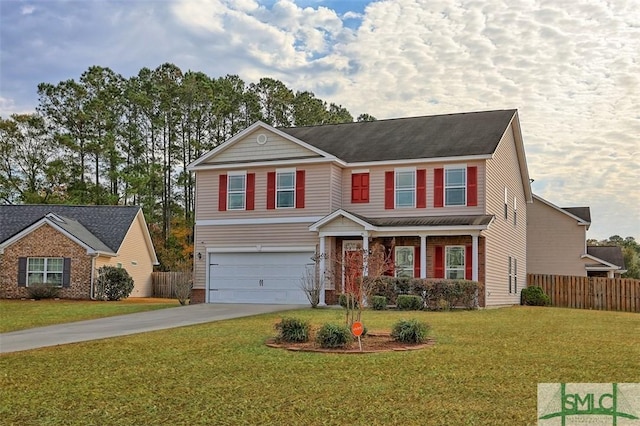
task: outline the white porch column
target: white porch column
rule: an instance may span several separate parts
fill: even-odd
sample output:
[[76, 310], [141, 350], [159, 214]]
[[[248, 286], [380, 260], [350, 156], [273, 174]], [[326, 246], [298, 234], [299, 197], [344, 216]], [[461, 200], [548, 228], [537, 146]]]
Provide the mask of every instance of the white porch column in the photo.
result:
[[478, 281], [479, 276], [478, 253], [478, 234], [474, 234], [472, 237], [472, 281]]
[[369, 245], [369, 236], [368, 232], [364, 232], [362, 236], [363, 241], [362, 245], [363, 253], [363, 276], [367, 276], [368, 274], [368, 267]]
[[325, 297], [325, 286], [326, 264], [326, 260], [325, 237], [320, 235], [319, 250], [319, 273], [320, 285], [319, 306], [326, 306]]
[[424, 279], [425, 277], [426, 279], [427, 263], [427, 247], [426, 236], [421, 234], [420, 239], [420, 278]]

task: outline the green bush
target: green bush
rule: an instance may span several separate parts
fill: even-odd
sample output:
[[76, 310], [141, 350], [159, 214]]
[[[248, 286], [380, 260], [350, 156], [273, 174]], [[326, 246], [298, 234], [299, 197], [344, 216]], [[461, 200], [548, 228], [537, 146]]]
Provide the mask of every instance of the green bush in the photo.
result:
[[419, 321], [415, 319], [411, 320], [400, 320], [393, 325], [391, 335], [394, 340], [404, 343], [421, 343], [425, 341], [430, 327], [425, 323]]
[[384, 296], [372, 296], [371, 301], [371, 305], [374, 310], [385, 310], [387, 307], [387, 298]]
[[395, 304], [397, 295], [396, 288], [396, 284], [397, 278], [386, 276], [375, 278], [375, 282], [371, 283], [366, 281], [371, 280], [369, 277], [365, 277], [365, 285], [372, 290], [370, 294], [377, 296], [382, 296], [386, 297], [389, 304]]
[[550, 305], [550, 300], [549, 296], [545, 294], [543, 289], [538, 286], [530, 286], [522, 289], [521, 294], [521, 305], [538, 306], [545, 306]]
[[423, 300], [420, 296], [412, 295], [404, 295], [402, 294], [397, 296], [397, 308], [400, 310], [421, 310], [423, 307]]
[[280, 322], [275, 325], [275, 327], [278, 332], [277, 341], [297, 343], [302, 342], [307, 342], [309, 338], [310, 327], [309, 322], [294, 318], [283, 318]]
[[55, 298], [59, 296], [60, 291], [60, 287], [45, 283], [32, 283], [27, 287], [27, 291], [30, 299], [34, 299], [37, 300]]
[[[347, 294], [341, 293], [338, 298], [338, 301], [339, 305], [346, 309], [347, 307]], [[350, 303], [354, 306], [351, 306], [355, 309], [357, 309], [359, 305], [357, 301], [353, 299], [353, 296], [349, 296], [351, 297]]]
[[127, 298], [131, 293], [134, 287], [134, 282], [128, 273], [125, 268], [118, 268], [111, 266], [104, 266], [98, 269], [98, 276], [96, 282], [96, 299], [115, 301]]
[[353, 336], [350, 329], [347, 326], [328, 323], [322, 326], [318, 331], [316, 337], [316, 342], [323, 348], [346, 348], [353, 340]]

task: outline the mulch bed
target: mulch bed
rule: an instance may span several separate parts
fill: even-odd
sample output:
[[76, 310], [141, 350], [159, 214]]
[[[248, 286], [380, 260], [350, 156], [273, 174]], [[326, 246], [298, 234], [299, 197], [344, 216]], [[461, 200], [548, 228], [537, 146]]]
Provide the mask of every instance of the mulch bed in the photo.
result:
[[370, 333], [361, 338], [362, 344], [362, 350], [361, 352], [357, 338], [348, 348], [321, 348], [318, 344], [313, 341], [302, 343], [287, 343], [289, 342], [278, 343], [275, 338], [268, 339], [265, 343], [268, 347], [284, 349], [292, 351], [314, 352], [327, 353], [352, 354], [374, 353], [396, 351], [406, 351], [423, 349], [433, 346], [436, 342], [432, 339], [427, 339], [423, 344], [409, 344], [397, 342], [392, 339], [389, 333], [378, 332]]

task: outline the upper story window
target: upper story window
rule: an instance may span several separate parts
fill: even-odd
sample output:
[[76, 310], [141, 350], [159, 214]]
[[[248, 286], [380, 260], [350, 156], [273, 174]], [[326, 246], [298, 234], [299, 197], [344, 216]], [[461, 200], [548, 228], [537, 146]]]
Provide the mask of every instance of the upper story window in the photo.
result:
[[233, 174], [229, 173], [227, 183], [228, 181], [228, 187], [227, 192], [228, 200], [227, 204], [229, 210], [244, 210], [246, 206], [246, 173]]
[[360, 172], [358, 171], [354, 171], [351, 176], [351, 203], [369, 203], [369, 171], [364, 171]]
[[267, 209], [304, 208], [305, 204], [305, 171], [292, 169], [280, 169], [275, 171], [267, 173]]
[[385, 172], [385, 209], [389, 209], [409, 207], [426, 208], [426, 169], [408, 169], [404, 168]]
[[459, 168], [449, 168], [445, 169], [445, 206], [462, 206], [466, 205], [466, 168], [463, 167]]
[[415, 170], [397, 170], [395, 174], [395, 207], [414, 207], [415, 203], [415, 197], [416, 189], [415, 182]]
[[291, 208], [295, 207], [295, 171], [277, 171], [276, 188], [276, 208]]
[[38, 284], [45, 283], [57, 286], [62, 286], [63, 280], [63, 258], [27, 258], [27, 286]]

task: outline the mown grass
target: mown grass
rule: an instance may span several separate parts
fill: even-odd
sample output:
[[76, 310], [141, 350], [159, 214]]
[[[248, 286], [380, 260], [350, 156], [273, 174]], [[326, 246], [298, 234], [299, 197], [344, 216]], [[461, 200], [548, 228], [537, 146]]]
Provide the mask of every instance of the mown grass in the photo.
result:
[[41, 300], [12, 300], [0, 299], [0, 333], [2, 333], [36, 327], [75, 321], [91, 319], [179, 306], [178, 300], [169, 299], [147, 298], [131, 298], [119, 301], [55, 300], [51, 299]]
[[265, 347], [264, 341], [275, 333], [273, 326], [284, 315], [310, 320], [315, 325], [343, 320], [341, 310], [304, 310], [246, 318], [0, 356], [0, 416], [5, 424], [26, 425], [139, 425], [143, 424], [216, 425], [262, 424], [285, 425], [386, 425], [390, 424], [485, 425], [519, 425], [536, 423], [537, 382], [640, 382], [640, 343], [640, 314], [546, 308], [516, 307], [494, 310], [455, 312], [366, 312], [363, 321], [370, 330], [389, 329], [399, 318], [417, 318], [430, 324], [437, 345], [423, 350], [362, 355], [345, 355], [292, 352]]

